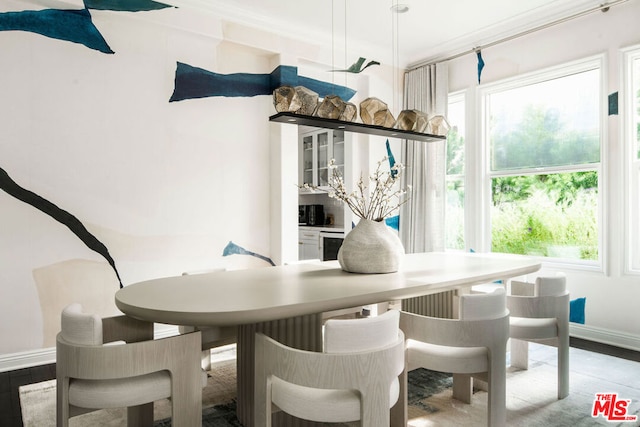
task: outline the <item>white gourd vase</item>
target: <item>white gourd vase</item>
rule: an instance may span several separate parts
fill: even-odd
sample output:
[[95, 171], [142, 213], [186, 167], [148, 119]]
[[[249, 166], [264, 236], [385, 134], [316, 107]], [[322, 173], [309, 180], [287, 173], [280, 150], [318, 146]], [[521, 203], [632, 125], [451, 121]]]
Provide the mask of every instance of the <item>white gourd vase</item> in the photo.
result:
[[346, 235], [338, 253], [338, 260], [342, 270], [354, 273], [392, 273], [398, 271], [401, 257], [404, 253], [404, 249], [398, 236], [388, 227], [384, 221], [375, 221], [362, 218], [357, 225]]

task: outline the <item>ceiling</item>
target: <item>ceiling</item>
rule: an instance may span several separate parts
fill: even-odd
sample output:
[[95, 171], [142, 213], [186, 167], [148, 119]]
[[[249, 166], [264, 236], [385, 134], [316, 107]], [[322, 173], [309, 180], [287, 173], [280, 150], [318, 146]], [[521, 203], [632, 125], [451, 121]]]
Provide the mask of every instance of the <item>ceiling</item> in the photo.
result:
[[[364, 57], [405, 67], [428, 61], [440, 59], [464, 52], [472, 52], [474, 48], [491, 42], [601, 5], [603, 0], [430, 0], [202, 0], [168, 0], [175, 6], [213, 12], [229, 20], [288, 35], [302, 41], [333, 46], [333, 50], [346, 50], [350, 58]], [[391, 13], [392, 5], [409, 5], [409, 11], [402, 14]]]

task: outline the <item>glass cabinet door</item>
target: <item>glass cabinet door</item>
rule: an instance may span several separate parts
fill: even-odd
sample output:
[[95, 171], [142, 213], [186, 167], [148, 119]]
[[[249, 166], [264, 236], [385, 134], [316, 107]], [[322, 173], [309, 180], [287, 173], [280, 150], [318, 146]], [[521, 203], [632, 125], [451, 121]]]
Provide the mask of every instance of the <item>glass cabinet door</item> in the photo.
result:
[[329, 144], [329, 131], [324, 131], [317, 134], [317, 185], [320, 187], [324, 187], [328, 186], [328, 164], [330, 159]]
[[332, 149], [331, 158], [333, 158], [335, 162], [336, 169], [340, 175], [340, 176], [344, 177], [345, 150], [344, 143], [345, 140], [344, 135], [344, 131], [340, 130], [334, 130], [333, 133]]
[[314, 185], [314, 180], [313, 172], [314, 170], [313, 166], [314, 160], [313, 139], [313, 135], [307, 135], [303, 136], [302, 143], [302, 181], [300, 184], [307, 184]]

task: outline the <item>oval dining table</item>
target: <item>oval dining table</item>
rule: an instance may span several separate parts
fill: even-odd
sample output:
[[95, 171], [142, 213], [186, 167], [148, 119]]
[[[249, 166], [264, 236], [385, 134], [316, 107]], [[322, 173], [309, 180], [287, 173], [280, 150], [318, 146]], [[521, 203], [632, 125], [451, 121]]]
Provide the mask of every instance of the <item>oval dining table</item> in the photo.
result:
[[[254, 363], [254, 338], [256, 332], [263, 332], [284, 344], [305, 350], [322, 351], [322, 313], [342, 309], [392, 301], [411, 299], [447, 291], [468, 289], [473, 285], [524, 276], [540, 269], [540, 261], [526, 256], [487, 253], [431, 252], [403, 255], [398, 272], [385, 274], [359, 274], [342, 271], [335, 260], [314, 264], [298, 264], [233, 271], [220, 271], [203, 274], [159, 278], [128, 285], [115, 294], [116, 306], [126, 315], [151, 322], [176, 325], [207, 326], [238, 326], [237, 371], [238, 380], [237, 415], [243, 426], [253, 427]], [[406, 425], [406, 401], [403, 409], [393, 411], [391, 425]], [[390, 420], [380, 420], [380, 426], [389, 426]]]

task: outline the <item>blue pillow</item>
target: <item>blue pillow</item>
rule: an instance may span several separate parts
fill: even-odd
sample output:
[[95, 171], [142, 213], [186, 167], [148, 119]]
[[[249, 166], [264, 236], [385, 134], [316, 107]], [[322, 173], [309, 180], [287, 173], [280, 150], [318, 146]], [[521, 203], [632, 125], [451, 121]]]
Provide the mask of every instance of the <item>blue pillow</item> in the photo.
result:
[[570, 314], [569, 318], [570, 322], [578, 323], [583, 324], [585, 323], [585, 311], [586, 297], [581, 297], [583, 298], [578, 298], [570, 301]]

